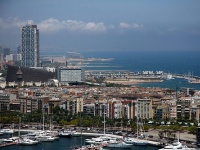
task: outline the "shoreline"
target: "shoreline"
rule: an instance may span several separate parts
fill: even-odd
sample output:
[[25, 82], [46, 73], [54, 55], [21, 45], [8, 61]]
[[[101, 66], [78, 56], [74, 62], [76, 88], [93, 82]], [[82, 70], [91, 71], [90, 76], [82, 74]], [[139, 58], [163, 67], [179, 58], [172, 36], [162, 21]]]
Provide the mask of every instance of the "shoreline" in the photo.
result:
[[126, 85], [132, 85], [144, 83], [152, 83], [163, 82], [163, 80], [159, 79], [136, 79], [122, 80], [108, 80], [108, 79], [104, 81], [107, 83], [121, 84]]

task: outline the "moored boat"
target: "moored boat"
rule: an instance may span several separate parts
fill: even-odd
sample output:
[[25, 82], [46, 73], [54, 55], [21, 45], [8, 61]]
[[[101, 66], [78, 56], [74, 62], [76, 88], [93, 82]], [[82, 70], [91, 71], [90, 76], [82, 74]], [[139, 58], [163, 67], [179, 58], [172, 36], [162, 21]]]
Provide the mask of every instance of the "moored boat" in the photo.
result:
[[114, 141], [116, 142], [111, 142], [106, 145], [105, 147], [114, 148], [132, 148], [133, 144], [129, 144], [122, 141]]
[[161, 150], [191, 150], [191, 148], [188, 148], [185, 144], [184, 146], [181, 142], [177, 141], [178, 142], [175, 142], [171, 144], [166, 145], [164, 148], [158, 149]]
[[39, 143], [39, 141], [30, 139], [28, 138], [23, 138], [18, 140], [20, 141], [18, 143], [21, 145], [34, 145]]
[[125, 138], [124, 141], [125, 143], [130, 144], [137, 145], [140, 146], [138, 145], [144, 146], [148, 144], [146, 141], [136, 138], [127, 137], [129, 138]]
[[72, 136], [71, 131], [65, 130], [61, 131], [60, 131], [58, 135], [61, 137], [68, 137], [68, 138]]

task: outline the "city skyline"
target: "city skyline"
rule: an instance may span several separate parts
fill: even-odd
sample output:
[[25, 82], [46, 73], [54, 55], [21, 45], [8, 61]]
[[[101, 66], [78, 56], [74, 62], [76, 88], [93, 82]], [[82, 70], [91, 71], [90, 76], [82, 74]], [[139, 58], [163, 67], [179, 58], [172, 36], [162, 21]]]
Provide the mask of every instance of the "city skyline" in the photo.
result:
[[97, 0], [92, 1], [86, 0], [83, 1], [79, 0], [74, 1], [68, 0], [61, 0], [57, 1], [51, 0], [45, 0], [41, 1], [37, 0], [33, 2], [22, 0], [17, 1], [11, 0], [2, 0], [0, 3], [0, 45], [6, 47], [11, 47], [11, 49], [17, 49], [17, 46], [20, 45], [20, 29], [28, 23], [28, 22], [37, 25], [40, 32], [40, 52], [61, 52], [74, 51], [76, 52], [91, 51], [171, 51], [177, 50], [178, 51], [198, 51], [200, 46], [199, 42], [200, 36], [200, 21], [199, 17], [200, 11], [199, 7], [200, 2], [195, 0], [189, 1], [185, 0], [165, 1], [154, 0], [150, 1], [144, 0], [137, 1], [129, 0], [124, 1], [120, 0], [112, 0], [108, 1], [104, 0], [99, 1]]

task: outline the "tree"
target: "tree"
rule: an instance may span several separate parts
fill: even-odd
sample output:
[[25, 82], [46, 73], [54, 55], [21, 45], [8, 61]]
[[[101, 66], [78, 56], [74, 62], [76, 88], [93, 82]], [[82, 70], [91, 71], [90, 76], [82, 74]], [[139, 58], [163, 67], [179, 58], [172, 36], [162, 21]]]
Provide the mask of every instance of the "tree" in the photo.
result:
[[192, 126], [188, 127], [188, 129], [189, 133], [196, 134], [196, 126]]
[[149, 130], [149, 126], [148, 125], [144, 125], [144, 131], [148, 131]]

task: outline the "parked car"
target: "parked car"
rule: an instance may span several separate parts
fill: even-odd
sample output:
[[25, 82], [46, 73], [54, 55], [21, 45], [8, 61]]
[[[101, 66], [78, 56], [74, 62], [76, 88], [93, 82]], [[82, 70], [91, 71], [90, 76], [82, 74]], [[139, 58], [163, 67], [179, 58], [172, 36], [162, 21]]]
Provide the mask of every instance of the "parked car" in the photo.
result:
[[153, 138], [153, 135], [148, 135], [149, 138]]

